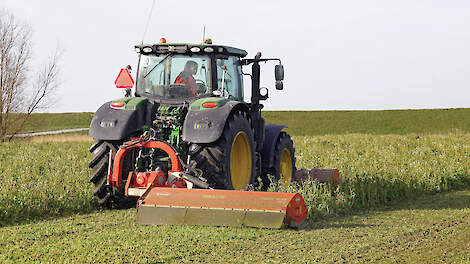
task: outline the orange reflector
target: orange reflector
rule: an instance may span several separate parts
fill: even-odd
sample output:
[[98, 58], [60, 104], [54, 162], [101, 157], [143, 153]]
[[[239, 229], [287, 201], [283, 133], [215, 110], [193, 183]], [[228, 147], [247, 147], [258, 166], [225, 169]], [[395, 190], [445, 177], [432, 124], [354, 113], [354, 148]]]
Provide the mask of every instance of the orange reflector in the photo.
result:
[[112, 102], [111, 105], [112, 108], [121, 108], [125, 106], [125, 103], [121, 102]]
[[202, 106], [202, 107], [207, 108], [215, 108], [219, 105], [215, 102], [205, 102], [207, 103], [203, 103]]
[[274, 228], [280, 228], [285, 225], [296, 228], [300, 228], [306, 226], [307, 210], [304, 200], [300, 194], [292, 193], [218, 190], [172, 188], [163, 188], [155, 187], [146, 192], [139, 200], [137, 207], [137, 220], [139, 224], [174, 225], [188, 224], [193, 225], [234, 226], [244, 226]]
[[133, 87], [134, 83], [134, 81], [130, 73], [128, 67], [121, 69], [115, 81], [115, 84], [117, 88], [124, 88], [129, 89]]

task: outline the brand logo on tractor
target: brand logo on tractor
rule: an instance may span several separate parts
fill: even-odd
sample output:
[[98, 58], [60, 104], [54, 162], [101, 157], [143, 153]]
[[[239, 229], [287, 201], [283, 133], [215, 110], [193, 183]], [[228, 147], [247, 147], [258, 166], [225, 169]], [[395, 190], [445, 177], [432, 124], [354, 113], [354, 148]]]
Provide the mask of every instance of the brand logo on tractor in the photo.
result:
[[194, 124], [194, 128], [197, 129], [208, 129], [212, 127], [212, 123], [210, 121], [204, 120], [206, 121], [201, 121]]
[[110, 121], [106, 120], [102, 120], [100, 123], [100, 126], [104, 128], [105, 127], [115, 127], [117, 122], [117, 120]]

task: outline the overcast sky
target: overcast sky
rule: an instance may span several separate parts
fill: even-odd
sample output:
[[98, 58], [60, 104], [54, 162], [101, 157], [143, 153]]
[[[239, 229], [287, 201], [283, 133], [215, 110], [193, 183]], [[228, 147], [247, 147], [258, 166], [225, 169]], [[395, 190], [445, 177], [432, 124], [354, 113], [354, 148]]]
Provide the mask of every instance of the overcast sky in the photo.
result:
[[[223, 44], [246, 49], [252, 58], [260, 50], [265, 57], [278, 57], [282, 59], [286, 75], [283, 91], [274, 90], [273, 64], [262, 65], [262, 86], [270, 88], [270, 98], [265, 104], [267, 110], [319, 110], [440, 108], [470, 107], [470, 0], [386, 0], [266, 1], [167, 1], [157, 0], [144, 42], [157, 42], [163, 36], [170, 42], [201, 42], [203, 25], [206, 25], [206, 36], [212, 38], [215, 44]], [[134, 45], [141, 43], [152, 0], [126, 1], [0, 0], [0, 6], [32, 25], [35, 61], [37, 65], [53, 53], [57, 45], [64, 49], [61, 65], [61, 86], [59, 91], [60, 101], [50, 112], [95, 111], [102, 103], [122, 96], [122, 91], [115, 88], [114, 81], [120, 68], [128, 64], [135, 66], [137, 61]], [[246, 92], [249, 95], [249, 82], [245, 82]]]

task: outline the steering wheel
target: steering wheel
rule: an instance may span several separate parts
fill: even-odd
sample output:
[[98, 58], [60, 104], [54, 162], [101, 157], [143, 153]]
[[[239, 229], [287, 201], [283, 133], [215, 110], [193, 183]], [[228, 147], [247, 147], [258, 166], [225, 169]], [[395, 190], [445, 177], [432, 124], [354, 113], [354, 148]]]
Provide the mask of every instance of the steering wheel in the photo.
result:
[[207, 92], [207, 87], [204, 81], [199, 79], [195, 79], [197, 90], [197, 94], [203, 94]]

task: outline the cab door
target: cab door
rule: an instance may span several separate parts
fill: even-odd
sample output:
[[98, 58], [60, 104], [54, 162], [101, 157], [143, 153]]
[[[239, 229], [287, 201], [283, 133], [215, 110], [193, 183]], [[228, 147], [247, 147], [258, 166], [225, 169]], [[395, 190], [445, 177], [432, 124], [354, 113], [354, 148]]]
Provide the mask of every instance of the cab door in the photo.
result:
[[234, 56], [217, 56], [216, 59], [217, 83], [217, 89], [226, 97], [232, 100], [243, 101], [243, 82], [241, 66], [239, 58]]

